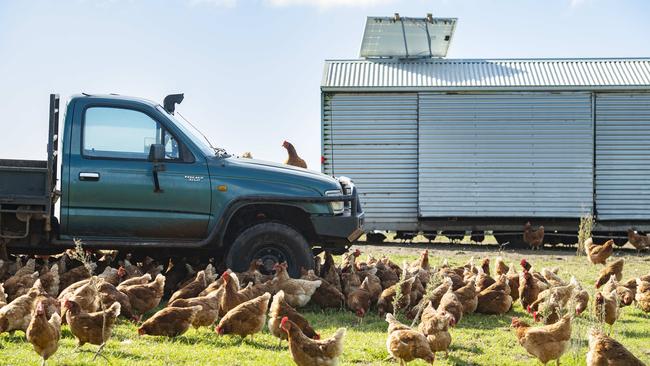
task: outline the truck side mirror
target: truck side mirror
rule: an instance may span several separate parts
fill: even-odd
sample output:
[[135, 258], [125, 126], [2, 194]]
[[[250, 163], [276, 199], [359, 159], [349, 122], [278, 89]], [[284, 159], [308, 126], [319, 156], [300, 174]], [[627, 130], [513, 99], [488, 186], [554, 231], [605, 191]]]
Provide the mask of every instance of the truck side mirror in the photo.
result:
[[165, 156], [165, 150], [164, 145], [160, 144], [151, 144], [150, 147], [149, 153], [148, 160], [152, 162], [159, 162], [164, 160]]

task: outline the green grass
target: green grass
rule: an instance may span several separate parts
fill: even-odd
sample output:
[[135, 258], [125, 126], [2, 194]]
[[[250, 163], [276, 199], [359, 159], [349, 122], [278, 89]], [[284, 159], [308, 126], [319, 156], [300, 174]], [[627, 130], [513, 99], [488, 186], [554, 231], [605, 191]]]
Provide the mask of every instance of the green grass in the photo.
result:
[[[242, 342], [236, 337], [220, 337], [209, 328], [193, 329], [174, 339], [154, 337], [138, 337], [135, 326], [121, 320], [103, 353], [111, 365], [289, 365], [291, 361], [286, 342], [278, 349], [278, 340], [266, 331]], [[540, 364], [518, 345], [514, 332], [508, 327], [512, 316], [531, 318], [525, 315], [518, 302], [512, 311], [504, 316], [491, 316], [476, 314], [467, 316], [451, 331], [453, 339], [448, 360], [439, 353], [436, 365], [529, 365]], [[373, 312], [367, 316], [362, 325], [358, 327], [355, 316], [347, 311], [321, 311], [315, 307], [301, 310], [323, 337], [330, 337], [339, 326], [348, 328], [341, 365], [396, 365], [394, 361], [384, 361], [388, 356], [385, 346], [387, 324]], [[568, 280], [572, 273], [593, 294], [593, 285], [600, 267], [590, 265], [585, 256], [577, 257], [571, 252], [544, 251], [535, 253], [524, 251], [520, 253], [500, 253], [508, 261], [518, 262], [524, 256], [538, 269], [545, 267], [559, 267], [561, 276]], [[612, 335], [644, 362], [650, 363], [650, 316], [632, 306], [625, 308], [614, 328]], [[0, 365], [38, 364], [41, 362], [21, 332], [0, 335]], [[80, 353], [74, 350], [75, 341], [65, 325], [59, 350], [47, 363], [65, 365], [108, 364], [105, 359], [92, 360], [96, 346], [85, 345]], [[572, 347], [561, 359], [562, 365], [584, 365], [587, 348], [586, 332], [592, 324], [591, 317], [586, 313], [574, 322]], [[464, 264], [472, 255], [479, 259], [488, 255], [493, 260], [498, 253], [493, 249], [484, 247], [472, 248], [437, 246], [430, 250], [432, 265], [439, 264], [444, 256], [453, 264]], [[410, 248], [361, 247], [362, 251], [379, 256], [386, 253], [399, 264], [404, 260], [411, 261], [417, 257], [417, 250]], [[626, 256], [624, 279], [647, 273], [650, 268], [650, 257], [639, 257], [633, 254]], [[421, 360], [410, 365], [425, 365]]]

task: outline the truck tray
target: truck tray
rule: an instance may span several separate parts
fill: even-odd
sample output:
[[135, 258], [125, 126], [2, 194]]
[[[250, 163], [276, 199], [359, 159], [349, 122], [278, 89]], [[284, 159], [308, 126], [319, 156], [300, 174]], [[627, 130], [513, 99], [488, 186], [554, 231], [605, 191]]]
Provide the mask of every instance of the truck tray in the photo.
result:
[[47, 161], [29, 160], [18, 160], [0, 159], [0, 204], [41, 205], [49, 205], [48, 182], [48, 170]]

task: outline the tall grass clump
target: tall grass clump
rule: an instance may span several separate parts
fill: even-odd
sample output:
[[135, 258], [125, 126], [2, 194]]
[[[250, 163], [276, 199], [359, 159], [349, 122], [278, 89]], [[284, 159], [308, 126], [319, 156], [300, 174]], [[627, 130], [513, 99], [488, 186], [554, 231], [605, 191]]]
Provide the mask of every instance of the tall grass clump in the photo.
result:
[[585, 254], [584, 244], [587, 239], [591, 237], [594, 224], [593, 214], [589, 213], [582, 216], [580, 220], [579, 228], [578, 233], [578, 242], [576, 255], [580, 256]]
[[393, 314], [397, 320], [399, 319], [399, 315], [404, 311], [401, 309], [400, 302], [404, 295], [402, 292], [402, 285], [407, 278], [408, 267], [404, 261], [402, 272], [396, 285], [396, 289], [392, 304], [393, 306]]
[[[91, 255], [83, 248], [83, 242], [79, 239], [75, 238], [73, 239], [75, 247], [69, 254], [70, 258], [81, 262], [90, 275], [89, 282], [101, 299], [100, 291], [97, 279], [93, 278], [94, 266]], [[102, 325], [102, 337], [106, 334], [106, 308], [103, 301], [99, 300], [99, 304], [103, 314]], [[106, 340], [102, 339], [102, 344], [100, 345], [93, 358], [93, 362], [100, 356], [104, 357], [101, 353], [106, 344]]]

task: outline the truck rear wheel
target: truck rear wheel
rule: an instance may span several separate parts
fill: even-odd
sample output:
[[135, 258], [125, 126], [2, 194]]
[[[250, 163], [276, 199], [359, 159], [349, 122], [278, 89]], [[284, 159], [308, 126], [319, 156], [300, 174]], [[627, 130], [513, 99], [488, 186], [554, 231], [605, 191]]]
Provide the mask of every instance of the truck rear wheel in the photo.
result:
[[312, 269], [314, 264], [312, 252], [304, 236], [294, 229], [284, 224], [272, 222], [256, 224], [242, 232], [234, 241], [226, 257], [226, 263], [229, 268], [236, 272], [246, 271], [253, 259], [262, 259], [265, 272], [272, 273], [274, 264], [286, 261], [290, 277], [298, 278], [300, 274], [300, 268]]

